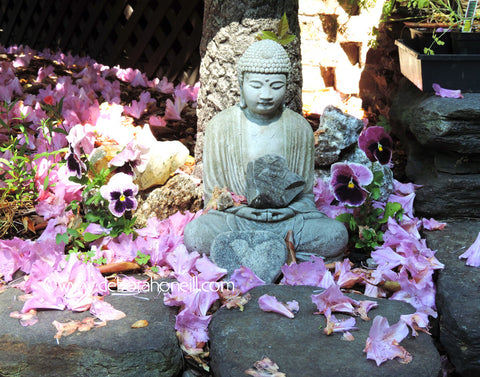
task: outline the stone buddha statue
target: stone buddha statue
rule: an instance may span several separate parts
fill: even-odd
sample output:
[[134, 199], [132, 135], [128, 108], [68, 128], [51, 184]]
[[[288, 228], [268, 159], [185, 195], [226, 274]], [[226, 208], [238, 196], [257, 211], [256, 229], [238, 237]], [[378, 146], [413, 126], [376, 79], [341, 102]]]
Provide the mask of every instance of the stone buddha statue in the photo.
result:
[[321, 256], [328, 260], [338, 259], [342, 254], [348, 241], [348, 234], [344, 225], [319, 212], [315, 207], [313, 191], [314, 179], [314, 137], [310, 125], [303, 117], [284, 106], [287, 81], [290, 70], [290, 60], [284, 48], [273, 40], [260, 40], [249, 46], [238, 62], [238, 78], [241, 91], [240, 103], [219, 113], [211, 119], [206, 128], [203, 157], [204, 166], [203, 177], [205, 203], [209, 202], [216, 187], [225, 188], [238, 195], [246, 196], [247, 204], [231, 207], [221, 210], [210, 210], [188, 224], [185, 229], [184, 240], [187, 249], [209, 254], [214, 240], [229, 232], [270, 232], [283, 241], [289, 231], [293, 231], [293, 241], [298, 260], [306, 260], [311, 255]]

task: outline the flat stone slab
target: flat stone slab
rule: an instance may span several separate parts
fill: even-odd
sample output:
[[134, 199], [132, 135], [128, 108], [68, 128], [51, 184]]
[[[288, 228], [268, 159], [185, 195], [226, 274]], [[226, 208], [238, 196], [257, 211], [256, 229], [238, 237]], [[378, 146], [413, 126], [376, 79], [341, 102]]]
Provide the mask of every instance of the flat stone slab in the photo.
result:
[[[58, 345], [54, 337], [57, 331], [51, 323], [55, 320], [65, 323], [71, 320], [81, 320], [92, 315], [88, 312], [75, 313], [70, 311], [47, 310], [38, 312], [39, 321], [34, 326], [22, 327], [18, 320], [8, 316], [12, 311], [21, 310], [24, 302], [14, 299], [24, 293], [12, 287], [0, 294], [0, 367], [0, 375], [29, 377], [48, 376], [54, 377], [77, 376], [144, 376], [173, 377], [178, 375], [183, 367], [182, 354], [177, 341], [174, 328], [176, 309], [163, 305], [163, 294], [157, 294], [157, 287], [152, 285], [154, 291], [138, 295], [149, 300], [141, 299], [131, 296], [106, 296], [105, 300], [126, 314], [124, 318], [107, 322], [105, 327], [94, 328], [85, 332], [76, 332], [69, 336], [60, 338]], [[132, 329], [131, 325], [138, 320], [148, 320], [148, 327]]]
[[462, 376], [480, 376], [480, 268], [467, 266], [464, 259], [458, 258], [475, 240], [480, 230], [480, 219], [472, 220], [463, 220], [447, 221], [447, 225], [444, 230], [425, 232], [428, 246], [432, 249], [437, 251], [436, 256], [440, 262], [445, 263], [445, 268], [438, 272], [436, 305], [439, 313], [440, 337], [440, 342], [445, 349], [451, 362], [455, 367], [458, 374]]
[[[322, 291], [315, 287], [270, 285], [257, 287], [250, 291], [252, 298], [250, 302], [246, 304], [243, 312], [236, 309], [228, 310], [223, 308], [216, 312], [210, 324], [210, 344], [211, 368], [215, 376], [244, 377], [244, 371], [253, 366], [256, 361], [268, 357], [278, 365], [280, 371], [291, 377], [343, 376], [347, 377], [356, 376], [382, 377], [386, 376], [407, 377], [437, 376], [441, 369], [440, 357], [429, 335], [421, 333], [415, 338], [410, 335], [400, 343], [414, 357], [409, 364], [402, 364], [395, 360], [390, 360], [378, 366], [373, 360], [368, 360], [363, 352], [372, 322], [356, 318], [356, 324], [360, 331], [351, 331], [355, 341], [343, 341], [340, 334], [325, 335], [322, 330], [325, 325], [325, 316], [312, 314], [318, 310], [309, 297]], [[379, 306], [368, 313], [370, 318], [381, 315], [387, 318], [390, 325], [398, 323], [400, 315], [414, 313], [413, 307], [403, 302], [380, 299], [373, 299], [365, 296], [355, 295], [351, 297], [357, 300], [376, 300]], [[258, 305], [258, 298], [264, 294], [274, 295], [280, 302], [295, 300], [299, 302], [300, 310], [292, 320], [277, 313], [263, 312]], [[338, 319], [344, 319], [350, 316], [334, 313]]]
[[274, 233], [267, 231], [233, 231], [221, 234], [215, 238], [212, 245], [211, 252], [211, 258], [219, 267], [227, 269], [229, 276], [237, 269], [243, 266], [250, 268], [258, 277], [267, 283], [272, 283], [279, 276], [281, 267], [286, 263], [287, 257], [287, 250], [286, 245], [283, 239]]

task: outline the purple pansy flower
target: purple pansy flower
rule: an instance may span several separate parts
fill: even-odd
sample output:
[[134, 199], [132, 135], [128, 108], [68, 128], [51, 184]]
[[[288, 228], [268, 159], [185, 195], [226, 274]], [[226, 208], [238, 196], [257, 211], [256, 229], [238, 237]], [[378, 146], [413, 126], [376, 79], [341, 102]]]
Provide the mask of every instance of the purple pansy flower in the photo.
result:
[[135, 172], [140, 172], [140, 173], [144, 171], [148, 162], [148, 152], [149, 148], [139, 145], [135, 142], [129, 142], [122, 151], [115, 156], [109, 163], [109, 166], [115, 166], [117, 174], [121, 172], [135, 177]]
[[124, 173], [117, 173], [109, 180], [108, 184], [101, 187], [100, 192], [103, 198], [109, 201], [109, 209], [114, 216], [120, 217], [128, 210], [135, 210], [137, 207], [137, 201], [135, 196], [138, 192], [138, 187], [133, 182], [132, 177]]
[[83, 172], [85, 172], [87, 168], [85, 164], [81, 159], [75, 152], [73, 147], [70, 144], [69, 148], [69, 152], [66, 156], [66, 164], [67, 168], [70, 173], [75, 175], [79, 180], [82, 176]]
[[371, 171], [363, 165], [355, 163], [336, 163], [331, 166], [331, 175], [330, 186], [336, 199], [342, 203], [354, 206], [358, 206], [364, 203], [368, 193], [362, 186], [370, 184], [373, 179], [373, 175]]
[[365, 153], [370, 161], [373, 162], [378, 161], [381, 165], [386, 165], [390, 162], [392, 155], [393, 142], [391, 137], [386, 132], [384, 128], [380, 126], [372, 126], [363, 130], [358, 139], [358, 145]]

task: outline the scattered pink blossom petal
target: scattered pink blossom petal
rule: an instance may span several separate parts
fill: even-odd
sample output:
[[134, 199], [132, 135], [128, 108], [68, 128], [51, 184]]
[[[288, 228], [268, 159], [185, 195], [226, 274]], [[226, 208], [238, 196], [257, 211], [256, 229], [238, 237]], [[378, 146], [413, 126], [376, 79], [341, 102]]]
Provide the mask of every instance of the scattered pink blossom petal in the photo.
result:
[[323, 332], [327, 335], [331, 335], [332, 333], [339, 332], [354, 330], [359, 330], [355, 325], [355, 318], [351, 317], [345, 320], [339, 320], [331, 313], [331, 309], [328, 307], [324, 314], [326, 318], [326, 325]]
[[424, 218], [422, 220], [422, 225], [424, 229], [429, 230], [443, 230], [447, 224], [448, 223], [442, 222], [440, 222], [432, 218], [428, 219]]
[[435, 91], [435, 95], [446, 98], [455, 98], [459, 99], [464, 98], [461, 92], [461, 90], [454, 90], [442, 88], [439, 84], [433, 82], [432, 87]]
[[467, 265], [475, 267], [480, 267], [480, 231], [476, 239], [472, 245], [462, 254], [458, 257], [461, 259], [467, 259], [466, 262]]
[[371, 359], [375, 361], [378, 366], [384, 362], [393, 359], [397, 357], [400, 358], [402, 363], [408, 363], [412, 360], [412, 356], [401, 346], [399, 344], [408, 334], [408, 329], [406, 325], [403, 321], [399, 321], [397, 324], [390, 326], [387, 319], [381, 316], [376, 316], [373, 321], [366, 343], [364, 350], [367, 354], [367, 359]]
[[195, 267], [199, 272], [198, 279], [205, 282], [209, 281], [215, 282], [227, 274], [227, 270], [219, 267], [214, 263], [210, 261], [208, 257], [204, 254], [201, 258], [197, 259], [195, 263]]
[[268, 312], [273, 312], [281, 314], [289, 318], [294, 318], [294, 315], [290, 309], [284, 304], [278, 301], [275, 296], [271, 296], [267, 294], [263, 294], [258, 300], [259, 305], [262, 310]]
[[247, 292], [257, 286], [263, 285], [266, 283], [254, 274], [248, 267], [242, 266], [240, 268], [235, 270], [231, 276], [230, 281], [234, 283], [236, 289], [240, 290], [242, 294]]
[[38, 322], [37, 311], [33, 309], [32, 309], [28, 311], [24, 313], [23, 313], [16, 311], [10, 313], [10, 317], [13, 318], [19, 319], [20, 324], [25, 327], [27, 326], [31, 326], [37, 323]]
[[281, 284], [288, 285], [306, 285], [315, 286], [323, 288], [327, 288], [335, 283], [332, 275], [329, 270], [327, 270], [323, 259], [319, 257], [311, 256], [310, 261], [298, 263], [292, 263], [289, 265], [285, 264], [281, 269], [283, 276]]
[[126, 317], [125, 313], [121, 311], [114, 308], [111, 304], [107, 302], [102, 299], [97, 299], [92, 302], [90, 309], [90, 313], [102, 321], [116, 320]]
[[341, 292], [340, 287], [334, 284], [332, 285], [323, 292], [319, 294], [311, 296], [313, 302], [317, 307], [318, 313], [322, 314], [326, 313], [327, 310], [331, 310], [331, 312], [340, 312], [347, 313], [353, 315], [355, 314], [355, 310], [354, 306], [356, 301], [346, 296]]
[[253, 367], [246, 370], [243, 372], [247, 375], [255, 377], [286, 377], [286, 374], [279, 371], [279, 366], [267, 357], [264, 357], [263, 359], [254, 363]]

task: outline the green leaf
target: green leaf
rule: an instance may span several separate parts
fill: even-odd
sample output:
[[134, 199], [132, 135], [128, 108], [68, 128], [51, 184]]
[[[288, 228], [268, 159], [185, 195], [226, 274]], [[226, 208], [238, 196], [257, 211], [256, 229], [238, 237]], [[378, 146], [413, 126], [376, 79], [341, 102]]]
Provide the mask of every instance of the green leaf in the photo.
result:
[[262, 39], [268, 39], [273, 40], [278, 42], [278, 38], [276, 34], [274, 32], [268, 31], [262, 31]]
[[58, 133], [68, 135], [68, 132], [64, 129], [59, 127], [55, 127], [54, 129], [53, 127], [53, 131], [57, 132]]
[[72, 236], [74, 237], [78, 237], [81, 236], [80, 232], [78, 230], [70, 228], [67, 228], [67, 233]]
[[287, 17], [285, 12], [279, 21], [277, 34], [279, 40], [283, 39], [283, 37], [285, 37], [289, 29], [289, 27]]
[[96, 240], [105, 236], [105, 234], [104, 233], [100, 234], [94, 234], [89, 232], [85, 232], [83, 235], [83, 238], [85, 242], [91, 242]]
[[394, 217], [397, 212], [403, 209], [400, 203], [396, 202], [388, 202], [386, 204], [383, 218], [379, 220], [379, 223], [387, 223], [389, 218], [390, 217]]
[[279, 40], [280, 44], [284, 46], [292, 42], [296, 37], [295, 35], [291, 34]]
[[59, 245], [63, 242], [66, 246], [68, 244], [69, 240], [68, 234], [66, 233], [61, 233], [63, 234], [57, 233], [56, 236], [56, 244]]
[[343, 213], [337, 216], [336, 215], [336, 220], [341, 222], [344, 223], [349, 223], [350, 221], [353, 217], [353, 215], [349, 213]]

